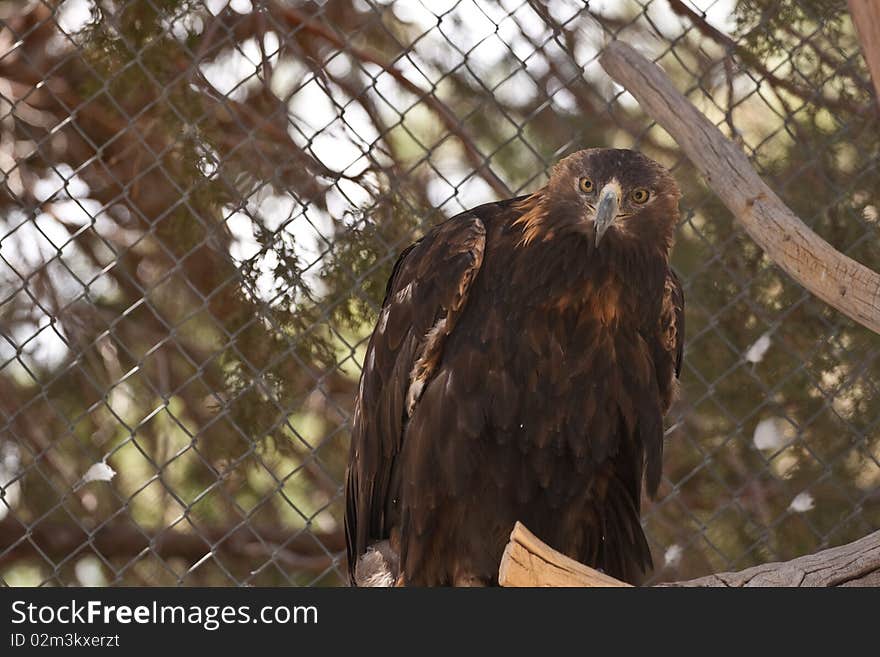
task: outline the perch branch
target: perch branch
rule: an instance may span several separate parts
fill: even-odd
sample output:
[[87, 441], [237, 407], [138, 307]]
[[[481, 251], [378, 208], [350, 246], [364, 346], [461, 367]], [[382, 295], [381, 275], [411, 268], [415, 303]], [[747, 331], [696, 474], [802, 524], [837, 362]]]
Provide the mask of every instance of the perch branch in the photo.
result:
[[600, 572], [576, 561], [554, 550], [540, 540], [518, 521], [514, 527], [502, 557], [499, 570], [499, 584], [508, 587], [626, 587], [630, 585]]
[[880, 4], [875, 0], [847, 0], [852, 20], [856, 29], [863, 54], [867, 64], [874, 86], [878, 105], [880, 105]]
[[[659, 584], [664, 587], [756, 587], [761, 586], [794, 587], [880, 586], [880, 530], [857, 541], [785, 562], [764, 564], [738, 572], [715, 574], [692, 580]], [[521, 524], [517, 522], [503, 556], [499, 572], [499, 583], [504, 587], [625, 587], [629, 585], [575, 561], [551, 548], [536, 537]]]
[[737, 218], [749, 234], [771, 259], [800, 284], [825, 302], [874, 332], [880, 333], [880, 275], [838, 251], [808, 228], [763, 181], [750, 164], [744, 153], [732, 143], [692, 104], [680, 93], [661, 69], [627, 44], [618, 41], [609, 44], [599, 61], [612, 78], [631, 92], [646, 112], [671, 135], [705, 178], [708, 184]]

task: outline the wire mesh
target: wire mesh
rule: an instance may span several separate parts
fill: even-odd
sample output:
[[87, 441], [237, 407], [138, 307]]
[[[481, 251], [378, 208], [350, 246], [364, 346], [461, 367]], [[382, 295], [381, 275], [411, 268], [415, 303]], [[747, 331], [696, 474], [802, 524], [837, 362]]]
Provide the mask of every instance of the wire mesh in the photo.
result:
[[625, 39], [658, 62], [697, 106], [741, 145], [764, 178], [809, 225], [837, 248], [877, 270], [877, 253], [880, 134], [868, 77], [844, 3], [757, 0], [586, 2], [563, 0], [327, 1], [261, 0], [5, 0], [0, 7], [0, 581], [13, 585], [326, 585], [344, 583], [341, 483], [347, 457], [351, 409], [365, 346], [392, 263], [402, 248], [432, 224], [467, 207], [538, 187], [556, 159], [587, 146], [637, 147], [672, 169], [685, 195], [673, 262], [686, 285], [688, 333], [681, 398], [672, 412], [660, 498], [646, 503], [645, 523], [655, 558], [654, 581], [681, 579], [795, 556], [859, 537], [880, 525], [880, 416], [877, 337], [826, 307], [784, 276], [740, 230], [670, 139], [603, 72], [596, 59], [610, 39]]

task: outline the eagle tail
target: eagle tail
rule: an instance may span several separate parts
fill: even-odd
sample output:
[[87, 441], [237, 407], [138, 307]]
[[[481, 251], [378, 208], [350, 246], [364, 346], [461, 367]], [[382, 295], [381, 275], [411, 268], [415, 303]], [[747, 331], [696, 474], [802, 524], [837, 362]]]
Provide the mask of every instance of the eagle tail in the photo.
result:
[[[598, 562], [603, 571], [614, 577], [633, 584], [638, 584], [653, 566], [650, 548], [640, 522], [640, 501], [633, 497], [632, 486], [616, 477], [611, 480], [613, 489], [609, 489], [602, 515], [602, 531], [603, 538], [600, 557]], [[635, 488], [637, 496], [639, 488]]]

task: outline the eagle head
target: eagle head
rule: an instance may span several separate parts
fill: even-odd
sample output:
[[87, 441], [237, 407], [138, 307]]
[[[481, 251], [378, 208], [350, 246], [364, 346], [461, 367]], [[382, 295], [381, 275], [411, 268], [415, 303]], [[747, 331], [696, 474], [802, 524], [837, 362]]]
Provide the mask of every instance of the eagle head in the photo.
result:
[[679, 188], [667, 169], [639, 152], [623, 149], [594, 148], [579, 151], [563, 159], [556, 165], [546, 186], [540, 193], [531, 217], [523, 216], [525, 243], [543, 234], [544, 239], [574, 233], [582, 235], [597, 249], [625, 249], [629, 247], [655, 248], [667, 253], [671, 247], [678, 216]]

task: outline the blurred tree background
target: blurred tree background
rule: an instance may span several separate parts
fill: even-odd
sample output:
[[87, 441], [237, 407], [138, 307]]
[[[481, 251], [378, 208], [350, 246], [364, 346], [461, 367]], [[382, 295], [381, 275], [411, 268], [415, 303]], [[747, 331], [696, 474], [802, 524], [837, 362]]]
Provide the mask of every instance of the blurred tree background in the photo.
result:
[[625, 39], [656, 60], [703, 111], [741, 144], [765, 179], [806, 222], [839, 250], [880, 271], [877, 243], [880, 142], [877, 106], [844, 0], [668, 0], [585, 2], [566, 0], [231, 0], [0, 0], [0, 578], [7, 584], [247, 585], [336, 584], [344, 582], [341, 483], [347, 457], [350, 415], [363, 349], [398, 251], [433, 223], [464, 208], [538, 187], [552, 164], [566, 153], [588, 146], [636, 147], [672, 168], [683, 190], [683, 214], [673, 261], [686, 283], [687, 344], [681, 400], [671, 415], [663, 484], [645, 519], [656, 562], [655, 580], [679, 579], [795, 556], [857, 538], [880, 526], [880, 341], [812, 297], [769, 263], [705, 186], [676, 147], [602, 71], [595, 58], [611, 38]]

